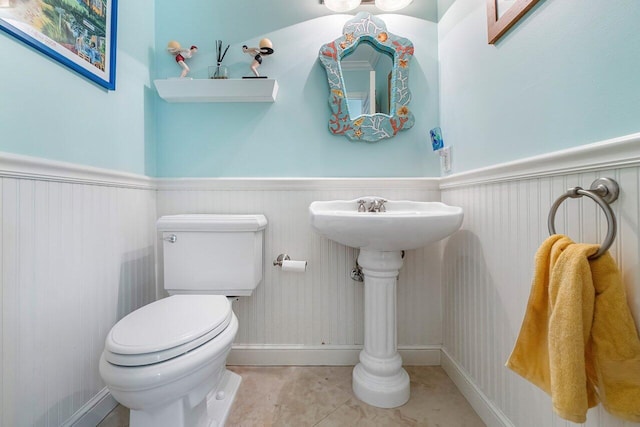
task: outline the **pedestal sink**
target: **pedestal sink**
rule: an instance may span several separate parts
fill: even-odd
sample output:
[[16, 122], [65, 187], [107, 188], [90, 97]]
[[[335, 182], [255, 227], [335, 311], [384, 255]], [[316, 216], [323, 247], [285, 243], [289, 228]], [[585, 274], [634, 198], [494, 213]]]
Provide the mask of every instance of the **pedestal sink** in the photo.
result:
[[403, 263], [402, 250], [414, 249], [431, 244], [452, 234], [460, 227], [463, 217], [463, 209], [436, 202], [388, 201], [374, 195], [352, 200], [316, 201], [309, 206], [311, 225], [319, 234], [344, 245], [361, 249], [357, 260], [364, 274], [364, 347], [360, 354], [360, 361], [353, 370], [353, 389], [356, 396], [367, 404], [383, 408], [391, 408], [403, 405], [409, 398], [409, 376], [402, 366], [402, 360], [397, 350], [396, 311], [396, 283], [398, 274]]

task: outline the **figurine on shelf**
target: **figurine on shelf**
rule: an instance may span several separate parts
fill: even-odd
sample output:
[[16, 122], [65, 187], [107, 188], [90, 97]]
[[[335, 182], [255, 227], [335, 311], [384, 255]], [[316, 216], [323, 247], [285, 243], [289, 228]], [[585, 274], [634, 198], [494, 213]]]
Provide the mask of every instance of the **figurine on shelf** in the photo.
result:
[[191, 58], [193, 54], [197, 53], [197, 46], [193, 45], [188, 49], [183, 49], [180, 44], [176, 41], [170, 41], [167, 46], [167, 50], [170, 54], [175, 55], [175, 59], [182, 69], [180, 77], [183, 78], [188, 74], [190, 70], [186, 63], [185, 64], [185, 59]]
[[250, 67], [255, 77], [243, 77], [246, 78], [266, 78], [266, 76], [260, 76], [258, 72], [258, 68], [262, 62], [262, 56], [266, 56], [270, 55], [274, 53], [273, 46], [272, 42], [268, 38], [263, 38], [259, 43], [259, 47], [252, 47], [250, 48], [243, 44], [242, 48], [243, 52], [249, 54], [253, 56], [253, 60]]

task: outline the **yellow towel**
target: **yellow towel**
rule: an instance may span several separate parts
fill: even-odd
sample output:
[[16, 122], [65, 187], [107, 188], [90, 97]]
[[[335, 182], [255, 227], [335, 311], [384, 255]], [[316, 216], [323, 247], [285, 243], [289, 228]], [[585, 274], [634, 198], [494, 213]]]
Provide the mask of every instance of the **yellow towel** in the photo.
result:
[[625, 420], [640, 422], [640, 340], [627, 303], [625, 292], [617, 266], [608, 252], [592, 262], [587, 258], [598, 250], [598, 245], [575, 244], [567, 236], [553, 235], [543, 242], [536, 255], [534, 279], [523, 323], [514, 349], [507, 363], [508, 367], [546, 392], [551, 396], [554, 409], [562, 418], [578, 423], [585, 423], [587, 409], [601, 402], [607, 411]]

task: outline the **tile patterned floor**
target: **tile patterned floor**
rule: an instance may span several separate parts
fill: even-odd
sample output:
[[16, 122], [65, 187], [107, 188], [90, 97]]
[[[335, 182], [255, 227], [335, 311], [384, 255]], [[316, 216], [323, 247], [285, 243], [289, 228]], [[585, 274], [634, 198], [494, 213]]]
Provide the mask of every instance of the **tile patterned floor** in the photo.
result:
[[[328, 427], [367, 426], [480, 427], [483, 423], [446, 374], [440, 367], [405, 367], [411, 378], [411, 400], [401, 407], [392, 409], [381, 409], [370, 406], [358, 400], [351, 390], [351, 367], [256, 367], [232, 366], [228, 368], [241, 375], [243, 380], [227, 423], [227, 427], [308, 426]], [[102, 421], [98, 427], [128, 427], [128, 409], [119, 406]]]

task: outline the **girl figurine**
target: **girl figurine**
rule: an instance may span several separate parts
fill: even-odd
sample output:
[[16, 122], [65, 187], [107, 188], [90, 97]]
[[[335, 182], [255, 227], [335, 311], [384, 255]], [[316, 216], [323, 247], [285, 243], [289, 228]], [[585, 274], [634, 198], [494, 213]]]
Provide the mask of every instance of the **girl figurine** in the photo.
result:
[[255, 77], [260, 77], [257, 69], [262, 62], [262, 56], [266, 56], [270, 55], [274, 53], [272, 42], [268, 38], [263, 38], [259, 43], [259, 47], [252, 47], [250, 48], [243, 44], [242, 48], [243, 52], [249, 54], [253, 56], [253, 60], [250, 67]]
[[190, 70], [186, 63], [185, 64], [185, 59], [191, 58], [193, 54], [197, 53], [197, 46], [193, 45], [188, 49], [182, 49], [180, 45], [177, 41], [170, 41], [167, 46], [167, 50], [170, 54], [175, 55], [175, 59], [182, 69], [180, 77], [183, 78], [188, 74]]

